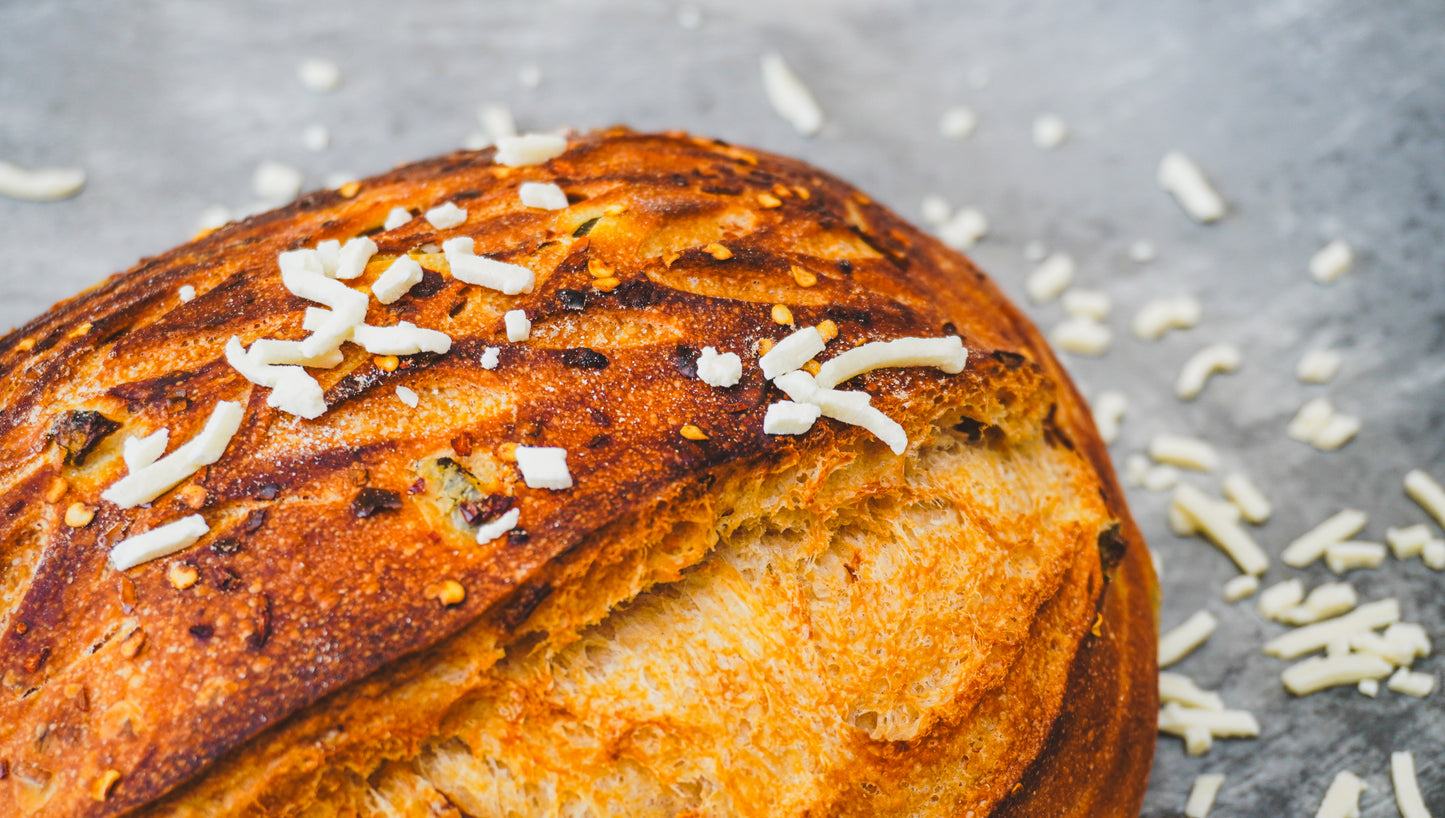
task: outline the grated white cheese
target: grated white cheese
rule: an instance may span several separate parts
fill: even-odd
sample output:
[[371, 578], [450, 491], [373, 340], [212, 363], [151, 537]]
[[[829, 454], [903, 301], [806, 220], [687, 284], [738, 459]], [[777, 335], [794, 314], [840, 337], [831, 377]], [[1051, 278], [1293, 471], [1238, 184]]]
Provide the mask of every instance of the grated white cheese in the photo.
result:
[[990, 227], [987, 218], [980, 209], [967, 207], [959, 210], [938, 227], [938, 237], [945, 245], [957, 250], [965, 250], [973, 247], [988, 234]]
[[821, 409], [817, 405], [784, 400], [770, 404], [766, 412], [763, 429], [765, 433], [777, 435], [798, 435], [808, 431], [821, 414]]
[[1045, 259], [1035, 268], [1026, 280], [1025, 288], [1028, 296], [1033, 303], [1044, 303], [1052, 300], [1058, 296], [1072, 284], [1076, 266], [1071, 256], [1067, 253], [1057, 252]]
[[1242, 362], [1242, 355], [1238, 347], [1230, 344], [1214, 344], [1204, 348], [1188, 359], [1181, 369], [1175, 387], [1176, 395], [1181, 399], [1192, 400], [1202, 392], [1210, 377], [1215, 374], [1233, 372], [1239, 368]]
[[528, 133], [522, 135], [499, 138], [495, 140], [497, 146], [494, 160], [497, 164], [513, 167], [540, 165], [565, 152], [567, 148], [567, 142], [565, 137], [555, 134]]
[[940, 118], [938, 128], [940, 135], [947, 139], [966, 139], [975, 132], [978, 124], [978, 117], [975, 111], [966, 106], [958, 105], [946, 109]]
[[1396, 751], [1391, 754], [1391, 779], [1395, 795], [1395, 800], [1402, 818], [1432, 818], [1430, 813], [1424, 802], [1419, 786], [1412, 753], [1405, 751]]
[[1185, 818], [1207, 818], [1225, 778], [1223, 774], [1211, 773], [1198, 775], [1193, 783], [1184, 808]]
[[381, 327], [363, 324], [355, 327], [352, 332], [352, 340], [374, 355], [409, 355], [421, 352], [446, 353], [451, 348], [451, 338], [442, 332], [418, 327], [408, 321], [401, 321], [397, 325]]
[[1134, 317], [1131, 327], [1133, 334], [1141, 340], [1152, 341], [1157, 340], [1171, 329], [1186, 329], [1194, 327], [1202, 317], [1202, 308], [1198, 301], [1190, 296], [1185, 295], [1152, 300], [1143, 305]]
[[1357, 689], [1361, 694], [1371, 698], [1377, 697], [1379, 692], [1379, 680], [1375, 679], [1363, 679], [1357, 685]]
[[1059, 116], [1052, 114], [1042, 114], [1035, 118], [1032, 128], [1032, 135], [1035, 146], [1045, 150], [1052, 150], [1057, 148], [1065, 142], [1069, 134], [1066, 123]]
[[1428, 567], [1436, 571], [1445, 571], [1445, 540], [1432, 539], [1423, 548], [1421, 554], [1422, 562]]
[[1178, 662], [1205, 642], [1214, 632], [1218, 623], [1214, 616], [1205, 610], [1199, 610], [1184, 622], [1159, 637], [1158, 646], [1159, 655], [1158, 666], [1164, 668]]
[[1406, 494], [1419, 505], [1443, 527], [1445, 527], [1445, 489], [1430, 475], [1421, 469], [1413, 469], [1405, 475], [1403, 484]]
[[336, 239], [320, 241], [317, 245], [315, 250], [321, 262], [323, 272], [327, 277], [336, 278], [341, 262], [341, 241]]
[[344, 357], [339, 349], [330, 351], [319, 356], [309, 357], [304, 354], [303, 343], [298, 341], [286, 341], [274, 339], [257, 339], [246, 352], [253, 362], [264, 365], [295, 365], [324, 368], [331, 368], [340, 363]]
[[1223, 493], [1239, 510], [1244, 519], [1256, 525], [1265, 523], [1272, 514], [1272, 506], [1264, 495], [1246, 475], [1237, 472], [1226, 476], [1222, 482]]
[[416, 408], [419, 404], [419, 395], [413, 390], [404, 386], [397, 386], [395, 392], [398, 399], [404, 404], [412, 408]]
[[295, 199], [301, 191], [304, 181], [302, 173], [294, 167], [278, 162], [268, 160], [261, 163], [253, 173], [252, 188], [254, 193], [271, 204], [284, 204]]
[[425, 211], [424, 218], [434, 229], [448, 229], [460, 226], [465, 223], [468, 217], [467, 211], [450, 202], [440, 205]]
[[1175, 702], [1187, 708], [1221, 711], [1225, 709], [1222, 697], [1218, 693], [1202, 689], [1189, 677], [1175, 672], [1161, 671], [1159, 675], [1159, 694], [1161, 703]]
[[337, 349], [350, 336], [352, 328], [364, 321], [368, 304], [366, 295], [326, 276], [321, 255], [316, 250], [302, 250], [282, 252], [278, 259], [285, 288], [298, 297], [324, 304], [331, 309], [319, 323], [312, 322], [315, 327], [312, 335], [302, 342], [302, 352], [307, 357], [319, 357]]
[[504, 313], [504, 323], [508, 341], [514, 343], [525, 341], [530, 338], [531, 322], [523, 309], [515, 309]]
[[1145, 240], [1138, 240], [1130, 244], [1128, 251], [1129, 258], [1137, 263], [1146, 263], [1157, 258], [1157, 249], [1152, 242]]
[[[1415, 658], [1428, 657], [1432, 651], [1432, 643], [1424, 628], [1416, 623], [1399, 622], [1388, 626], [1384, 632], [1383, 638], [1398, 649], [1408, 653], [1411, 661]], [[1402, 664], [1410, 664], [1409, 660]]]
[[349, 280], [359, 277], [364, 271], [368, 262], [378, 249], [376, 244], [370, 237], [358, 237], [349, 240], [340, 248], [335, 275], [338, 280]]
[[530, 268], [476, 255], [474, 249], [474, 240], [470, 237], [456, 237], [443, 242], [442, 250], [450, 268], [451, 275], [461, 281], [497, 290], [507, 295], [513, 295], [532, 292], [535, 282], [535, 275]]
[[1334, 778], [1314, 818], [1360, 818], [1359, 797], [1367, 787], [1364, 781], [1349, 771], [1341, 771]]
[[321, 93], [334, 91], [339, 87], [341, 80], [341, 71], [337, 64], [324, 58], [312, 57], [302, 61], [298, 68], [298, 77], [306, 88], [314, 92]]
[[1324, 649], [1332, 639], [1342, 636], [1348, 637], [1358, 632], [1374, 630], [1400, 621], [1400, 609], [1398, 599], [1388, 598], [1360, 606], [1350, 613], [1326, 621], [1297, 628], [1268, 641], [1263, 647], [1264, 653], [1284, 659], [1291, 659], [1307, 653]]
[[1182, 152], [1169, 150], [1162, 158], [1155, 178], [1160, 187], [1172, 195], [1189, 216], [1200, 223], [1213, 223], [1226, 214], [1226, 205], [1197, 164]]
[[1213, 447], [1204, 441], [1184, 436], [1169, 434], [1157, 434], [1148, 443], [1148, 454], [1156, 462], [1208, 473], [1218, 467], [1218, 456]]
[[[961, 338], [955, 335], [936, 338], [900, 338], [885, 342], [870, 342], [843, 352], [822, 365], [815, 379], [820, 388], [829, 389], [858, 375], [881, 368], [920, 366], [935, 367], [948, 374], [958, 374], [966, 366], [968, 355]], [[770, 355], [805, 330], [801, 330], [778, 344]], [[804, 350], [813, 346], [808, 340], [799, 343]], [[768, 371], [766, 354], [762, 360], [766, 376]]]
[[1354, 587], [1346, 583], [1337, 582], [1323, 584], [1311, 590], [1307, 597], [1289, 608], [1269, 618], [1296, 626], [1316, 623], [1345, 613], [1355, 608], [1358, 602], [1358, 597]]
[[1347, 273], [1353, 264], [1354, 256], [1352, 249], [1348, 243], [1342, 240], [1337, 239], [1328, 243], [1311, 257], [1308, 267], [1311, 275], [1318, 283], [1332, 283]]
[[1101, 437], [1107, 445], [1117, 441], [1121, 423], [1128, 409], [1129, 403], [1127, 396], [1120, 392], [1110, 390], [1099, 394], [1093, 403], [1093, 419]]
[[1300, 579], [1295, 578], [1278, 582], [1261, 592], [1257, 605], [1260, 614], [1268, 619], [1276, 621], [1287, 621], [1284, 617], [1303, 602], [1305, 595], [1303, 584]]
[[[265, 362], [254, 349], [264, 341], [253, 342], [253, 351], [244, 350], [238, 337], [232, 335], [225, 347], [226, 361], [251, 383], [272, 389], [267, 399], [267, 405], [306, 419], [315, 419], [327, 410], [323, 391], [317, 381], [298, 365], [280, 365]], [[293, 342], [269, 341], [271, 345], [302, 346]]]
[[1107, 320], [1111, 309], [1111, 302], [1109, 296], [1102, 291], [1073, 288], [1062, 294], [1061, 305], [1067, 315], [1079, 317], [1086, 317], [1101, 322]]
[[[1391, 640], [1370, 630], [1352, 635], [1347, 640], [1348, 650], [1377, 656], [1397, 667], [1407, 667], [1413, 663], [1416, 658], [1416, 645], [1407, 644], [1402, 640]], [[1406, 623], [1396, 623], [1397, 626]]]
[[1224, 585], [1222, 591], [1223, 598], [1228, 602], [1235, 602], [1249, 597], [1256, 593], [1260, 583], [1257, 576], [1246, 574], [1241, 574], [1227, 581]]
[[1402, 560], [1412, 559], [1421, 555], [1424, 549], [1431, 539], [1430, 529], [1424, 524], [1417, 524], [1406, 527], [1391, 527], [1386, 529], [1386, 541], [1397, 559]]
[[761, 59], [761, 72], [765, 93], [773, 110], [802, 136], [812, 136], [819, 132], [823, 123], [823, 113], [811, 92], [799, 77], [778, 53], [767, 53]]
[[86, 179], [86, 173], [79, 168], [51, 167], [28, 169], [0, 160], [0, 195], [25, 201], [39, 202], [60, 200], [77, 195], [84, 186]]
[[130, 508], [151, 501], [204, 467], [218, 460], [239, 428], [244, 416], [244, 408], [239, 402], [219, 401], [215, 405], [202, 430], [170, 454], [155, 461], [117, 481], [102, 493], [102, 498], [121, 508]]
[[816, 398], [817, 404], [824, 416], [852, 425], [860, 426], [873, 434], [886, 444], [895, 455], [903, 454], [907, 447], [907, 436], [902, 426], [871, 405], [871, 396], [862, 392], [845, 392], [831, 389], [819, 390]]
[[1074, 354], [1097, 356], [1107, 352], [1112, 340], [1112, 332], [1109, 327], [1088, 316], [1070, 316], [1054, 326], [1050, 333], [1050, 341], [1058, 348]]
[[311, 124], [302, 133], [302, 142], [304, 147], [313, 152], [323, 152], [330, 146], [330, 131], [323, 124]]
[[122, 458], [128, 472], [135, 472], [153, 463], [163, 455], [169, 441], [169, 429], [163, 428], [145, 436], [130, 435], [124, 442], [122, 448]]
[[383, 227], [384, 231], [391, 231], [410, 222], [413, 217], [408, 209], [398, 206], [392, 208], [389, 212], [384, 222]]
[[1182, 734], [1185, 746], [1186, 754], [1191, 757], [1197, 757], [1208, 753], [1213, 743], [1213, 735], [1208, 728], [1200, 726], [1190, 726], [1183, 729]]
[[486, 370], [494, 370], [499, 363], [500, 349], [496, 347], [486, 347], [480, 359], [480, 366]]
[[724, 388], [736, 385], [740, 380], [742, 372], [741, 358], [735, 353], [718, 353], [716, 349], [710, 346], [702, 347], [702, 349], [696, 364], [697, 377], [709, 386]]
[[1172, 501], [1191, 517], [1198, 530], [1223, 550], [1245, 574], [1261, 575], [1268, 569], [1269, 561], [1265, 553], [1233, 517], [1221, 510], [1220, 506], [1227, 505], [1211, 498], [1195, 487], [1181, 483], [1175, 490]]
[[1256, 738], [1260, 731], [1259, 723], [1251, 712], [1240, 710], [1214, 710], [1186, 708], [1174, 703], [1167, 703], [1159, 711], [1158, 730], [1163, 733], [1181, 736], [1190, 728], [1204, 729], [1214, 738]]
[[419, 263], [410, 257], [404, 255], [396, 258], [388, 268], [377, 278], [372, 287], [372, 293], [380, 303], [389, 304], [396, 302], [414, 286], [422, 281], [424, 272]]
[[1315, 448], [1321, 451], [1335, 451], [1354, 437], [1361, 428], [1361, 422], [1357, 417], [1340, 413], [1336, 413], [1329, 421], [1324, 428], [1309, 441]]
[[1339, 354], [1326, 348], [1308, 351], [1298, 362], [1295, 372], [1297, 378], [1300, 382], [1321, 384], [1329, 382], [1337, 375], [1342, 362]]
[[1142, 486], [1148, 491], [1158, 493], [1175, 488], [1179, 483], [1180, 476], [1178, 470], [1168, 465], [1157, 465], [1149, 468], [1142, 479]]
[[176, 553], [189, 547], [211, 530], [202, 515], [194, 514], [125, 539], [116, 544], [109, 553], [109, 565], [116, 570], [123, 571], [149, 561]]
[[516, 461], [525, 483], [528, 487], [557, 490], [573, 487], [573, 481], [568, 469], [567, 460], [568, 453], [566, 449], [557, 447], [542, 447], [518, 446], [515, 451]]
[[514, 507], [494, 520], [480, 525], [477, 530], [476, 541], [480, 544], [488, 543], [516, 528], [520, 518], [520, 508]]
[[953, 213], [951, 205], [939, 194], [928, 194], [922, 199], [920, 207], [920, 214], [924, 222], [934, 227], [938, 227], [949, 221]]
[[1436, 681], [1434, 676], [1429, 673], [1412, 671], [1402, 667], [1397, 670], [1388, 680], [1386, 685], [1389, 690], [1418, 698], [1428, 697], [1434, 690]]
[[1364, 568], [1368, 569], [1377, 568], [1383, 563], [1387, 554], [1386, 548], [1382, 543], [1355, 541], [1348, 541], [1327, 545], [1324, 557], [1327, 566], [1333, 573], [1340, 574], [1353, 570]]
[[519, 189], [519, 199], [523, 206], [548, 210], [558, 210], [565, 209], [569, 204], [566, 194], [561, 187], [553, 183], [529, 182], [522, 183]]
[[1123, 479], [1127, 485], [1137, 487], [1142, 486], [1143, 482], [1151, 467], [1150, 462], [1146, 456], [1140, 453], [1132, 453], [1125, 459], [1123, 471]]
[[1302, 568], [1314, 562], [1324, 555], [1326, 549], [1329, 545], [1346, 541], [1363, 529], [1367, 522], [1368, 518], [1365, 512], [1355, 509], [1345, 509], [1331, 516], [1287, 545], [1281, 554], [1281, 560], [1287, 565], [1297, 568]]
[[178, 298], [183, 303], [188, 303], [196, 297], [196, 291], [193, 285], [183, 285], [178, 288]]
[[1297, 696], [1304, 696], [1331, 687], [1357, 684], [1364, 679], [1379, 679], [1389, 675], [1392, 669], [1390, 664], [1377, 656], [1354, 653], [1305, 659], [1285, 669], [1281, 675], [1282, 683], [1289, 692]]
[[759, 359], [759, 364], [765, 377], [770, 380], [778, 376], [797, 369], [824, 349], [826, 344], [816, 327], [800, 328], [775, 344], [773, 348]]

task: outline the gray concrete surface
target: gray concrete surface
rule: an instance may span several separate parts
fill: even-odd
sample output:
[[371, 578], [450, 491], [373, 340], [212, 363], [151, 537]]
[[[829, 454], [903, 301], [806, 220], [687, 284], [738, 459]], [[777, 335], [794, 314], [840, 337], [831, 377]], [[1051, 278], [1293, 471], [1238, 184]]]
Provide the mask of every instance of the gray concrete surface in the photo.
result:
[[[1366, 538], [1427, 517], [1401, 493], [1401, 475], [1416, 465], [1445, 478], [1445, 8], [1430, 0], [1359, 4], [1328, 0], [1103, 2], [1099, 0], [701, 3], [701, 28], [679, 26], [677, 2], [550, 0], [474, 3], [313, 0], [213, 3], [8, 0], [0, 3], [0, 158], [25, 165], [81, 165], [91, 179], [78, 198], [44, 205], [0, 199], [0, 329], [22, 324], [57, 300], [188, 238], [207, 205], [247, 206], [252, 169], [269, 158], [303, 167], [312, 188], [334, 173], [366, 174], [461, 146], [480, 103], [506, 102], [525, 128], [629, 124], [642, 129], [683, 128], [798, 156], [840, 174], [912, 218], [930, 191], [986, 212], [993, 230], [972, 255], [1022, 301], [1026, 243], [1037, 240], [1077, 258], [1079, 283], [1112, 296], [1115, 343], [1106, 357], [1068, 359], [1085, 390], [1122, 389], [1133, 401], [1115, 457], [1118, 463], [1163, 430], [1197, 435], [1217, 444], [1227, 470], [1246, 470], [1276, 502], [1275, 518], [1254, 533], [1270, 553], [1345, 505], [1370, 512]], [[1336, 770], [1348, 768], [1368, 780], [1364, 816], [1395, 816], [1387, 768], [1390, 750], [1413, 749], [1428, 803], [1445, 815], [1445, 698], [1367, 697], [1343, 688], [1295, 701], [1279, 685], [1284, 664], [1257, 649], [1282, 628], [1219, 596], [1235, 569], [1207, 543], [1173, 537], [1165, 524], [1166, 495], [1134, 490], [1133, 507], [1162, 563], [1166, 627], [1205, 607], [1221, 620], [1218, 634], [1177, 668], [1260, 718], [1264, 735], [1253, 741], [1220, 741], [1205, 758], [1186, 758], [1177, 739], [1161, 738], [1145, 815], [1178, 815], [1195, 774], [1226, 773], [1215, 815], [1312, 815]], [[1364, 599], [1398, 596], [1406, 616], [1445, 641], [1444, 574], [1396, 561], [1349, 575]], [[1213, 177], [1234, 211], [1215, 227], [1193, 225], [1152, 182], [1158, 158], [1170, 147], [1188, 151]], [[779, 49], [812, 87], [829, 117], [821, 135], [803, 140], [767, 109], [756, 64], [765, 49]], [[1319, 394], [1363, 419], [1363, 431], [1341, 451], [1324, 455], [1284, 437], [1284, 426], [1302, 401]], [[1150, 297], [1193, 293], [1205, 305], [1202, 324], [1149, 345], [1129, 336], [1128, 319]], [[1241, 345], [1246, 363], [1185, 405], [1170, 394], [1177, 368], [1198, 347], [1217, 341]], [[1351, 241], [1360, 257], [1354, 271], [1331, 287], [1312, 283], [1305, 270], [1310, 253], [1335, 236]], [[1325, 345], [1345, 355], [1341, 376], [1328, 386], [1303, 386], [1291, 376], [1300, 354]], [[297, 81], [297, 63], [311, 55], [335, 59], [345, 78], [336, 93], [314, 94]], [[1031, 145], [1030, 122], [1041, 111], [1059, 113], [1072, 129], [1066, 145], [1047, 153]], [[970, 104], [981, 118], [974, 138], [947, 142], [935, 129], [943, 108]], [[302, 130], [317, 122], [331, 129], [332, 147], [317, 154], [302, 147]], [[1265, 581], [1301, 576], [1311, 585], [1332, 578], [1321, 565], [1297, 572], [1275, 563]], [[1136, 238], [1157, 243], [1158, 260], [1137, 265], [1125, 251]], [[1057, 304], [1029, 309], [1045, 328], [1061, 319]], [[524, 88], [518, 71], [539, 68], [541, 86]], [[1434, 655], [1417, 666], [1439, 677], [1444, 660]], [[1218, 474], [1189, 479], [1217, 491]]]

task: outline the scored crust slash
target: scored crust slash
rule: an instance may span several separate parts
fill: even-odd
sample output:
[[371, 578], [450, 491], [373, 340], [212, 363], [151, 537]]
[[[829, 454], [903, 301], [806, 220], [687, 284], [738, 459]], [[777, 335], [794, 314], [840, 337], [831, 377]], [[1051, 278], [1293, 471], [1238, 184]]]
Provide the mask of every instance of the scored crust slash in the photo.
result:
[[0, 614], [0, 815], [224, 815], [1129, 815], [1138, 813], [1152, 757], [1157, 707], [1155, 577], [1084, 402], [1032, 326], [972, 264], [838, 179], [794, 161], [679, 133], [648, 135], [617, 129], [588, 134], [524, 136], [422, 162], [223, 227], [69, 299], [0, 342]]

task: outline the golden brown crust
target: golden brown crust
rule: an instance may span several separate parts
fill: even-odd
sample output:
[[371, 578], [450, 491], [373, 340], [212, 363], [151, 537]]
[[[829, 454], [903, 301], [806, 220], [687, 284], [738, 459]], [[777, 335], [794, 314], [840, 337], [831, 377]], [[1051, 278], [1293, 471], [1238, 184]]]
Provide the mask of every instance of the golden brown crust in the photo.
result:
[[[1035, 332], [977, 269], [843, 183], [806, 165], [689, 137], [613, 132], [573, 138], [566, 153], [539, 167], [503, 168], [486, 152], [453, 154], [367, 180], [349, 197], [330, 190], [228, 227], [120, 274], [0, 340], [0, 461], [16, 466], [0, 477], [0, 564], [19, 566], [0, 578], [0, 757], [11, 769], [0, 785], [0, 814], [114, 815], [157, 799], [265, 729], [405, 656], [483, 620], [510, 634], [545, 600], [580, 581], [603, 528], [686, 492], [725, 466], [813, 457], [835, 442], [825, 434], [796, 439], [762, 434], [762, 415], [777, 394], [749, 364], [738, 387], [718, 390], [700, 383], [689, 367], [706, 345], [753, 360], [754, 345], [792, 332], [770, 317], [773, 303], [787, 304], [797, 327], [832, 319], [843, 343], [958, 333], [970, 351], [970, 366], [957, 377], [913, 367], [864, 376], [875, 405], [917, 434], [946, 406], [998, 387], [1020, 368], [1057, 381], [1068, 394], [1047, 416], [1062, 445], [1079, 446], [1101, 476], [1108, 509], [1122, 525], [1123, 561], [1102, 598], [1103, 636], [1085, 643], [1065, 713], [1083, 726], [1055, 732], [1051, 758], [1076, 753], [1075, 739], [1106, 723], [1123, 738], [1092, 750], [1118, 762], [1129, 779], [1080, 783], [1137, 812], [1153, 740], [1153, 617], [1147, 557], [1081, 402]], [[427, 278], [390, 308], [372, 302], [368, 323], [411, 321], [454, 338], [449, 354], [409, 356], [393, 372], [353, 346], [335, 370], [317, 371], [332, 409], [314, 423], [278, 413], [220, 357], [226, 338], [299, 337], [304, 302], [282, 288], [275, 262], [280, 251], [373, 232], [380, 252], [363, 281], [372, 281], [382, 260], [455, 235], [474, 235], [478, 252], [534, 268], [539, 284], [531, 294], [507, 298], [447, 277], [439, 255], [421, 255]], [[172, 445], [195, 434], [217, 400], [242, 400], [247, 422], [222, 459], [145, 509], [118, 510], [98, 494], [121, 473], [118, 444], [126, 435], [169, 427]], [[415, 463], [440, 454], [497, 466], [496, 491], [516, 498], [526, 533], [478, 547], [429, 505], [430, 484], [417, 496]], [[199, 511], [213, 533], [192, 551], [118, 574], [105, 565], [107, 547], [129, 534]], [[526, 488], [506, 465], [507, 444], [564, 446], [577, 487], [564, 493]], [[79, 459], [49, 436], [55, 420], [84, 409], [121, 423]], [[395, 230], [374, 232], [395, 205], [419, 212], [451, 200], [469, 210], [466, 225], [439, 232], [419, 218]], [[523, 180], [557, 181], [574, 201], [565, 212], [528, 210], [515, 201]], [[403, 507], [361, 519], [351, 504], [363, 487], [395, 492]], [[535, 324], [529, 344], [507, 344], [500, 315], [524, 308]], [[1068, 705], [1108, 689], [1125, 698], [1119, 719]], [[461, 583], [465, 601], [442, 608], [430, 592], [441, 579]], [[64, 510], [77, 501], [97, 510], [83, 528], [64, 524]], [[196, 569], [200, 582], [178, 589], [166, 571], [180, 561]], [[403, 383], [424, 395], [417, 410], [401, 405], [392, 391]], [[121, 778], [98, 799], [91, 789], [111, 769]], [[503, 350], [496, 371], [479, 363], [488, 346]], [[200, 294], [178, 305], [174, 293], [186, 283]], [[706, 431], [706, 441], [680, 436], [684, 423]], [[599, 271], [619, 280], [609, 292], [595, 286]]]

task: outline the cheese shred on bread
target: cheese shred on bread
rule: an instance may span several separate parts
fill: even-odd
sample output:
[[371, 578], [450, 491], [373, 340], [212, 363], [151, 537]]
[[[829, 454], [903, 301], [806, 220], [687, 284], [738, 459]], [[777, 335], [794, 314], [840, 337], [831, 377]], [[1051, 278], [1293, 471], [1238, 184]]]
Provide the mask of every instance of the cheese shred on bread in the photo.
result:
[[[225, 227], [104, 282], [0, 340], [0, 700], [0, 815], [91, 816], [1136, 815], [1149, 771], [1157, 711], [1155, 577], [1086, 406], [1035, 330], [973, 265], [839, 180], [795, 161], [681, 134], [641, 135], [616, 128], [498, 164], [491, 149], [428, 160]], [[334, 283], [369, 295], [363, 326], [411, 325], [446, 335], [447, 351], [373, 355], [281, 280], [279, 254], [365, 236], [377, 246], [358, 277]], [[885, 366], [836, 383], [801, 383], [823, 414], [798, 435], [765, 432], [768, 407], [788, 398], [758, 363], [778, 343], [806, 327], [825, 327], [823, 352], [787, 368], [803, 374], [863, 344], [920, 338], [952, 364]], [[223, 400], [245, 409], [222, 454], [146, 504], [124, 509], [100, 495], [125, 476], [124, 443], [166, 429], [171, 451], [196, 436]], [[315, 379], [326, 408], [308, 419], [227, 362], [228, 342], [306, 341], [306, 321], [330, 334], [307, 348], [323, 353], [289, 380]], [[121, 570], [107, 561], [115, 544], [195, 514], [209, 527], [194, 544]], [[532, 271], [533, 287], [511, 294], [452, 276], [444, 242], [466, 238], [477, 256]], [[420, 264], [421, 278], [384, 304], [370, 288], [401, 257]], [[719, 387], [697, 375], [703, 348], [741, 360], [737, 383]], [[558, 185], [566, 206], [527, 207], [518, 190], [528, 183]], [[550, 450], [546, 479], [523, 479], [517, 450]], [[450, 202], [466, 214], [459, 224], [413, 218]], [[96, 510], [86, 524], [67, 524], [66, 509], [78, 501]], [[503, 316], [520, 309], [532, 323], [521, 341]]]

